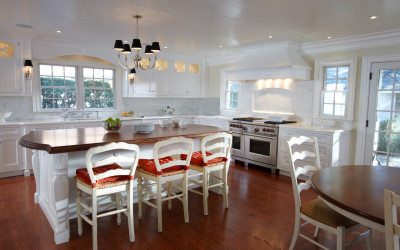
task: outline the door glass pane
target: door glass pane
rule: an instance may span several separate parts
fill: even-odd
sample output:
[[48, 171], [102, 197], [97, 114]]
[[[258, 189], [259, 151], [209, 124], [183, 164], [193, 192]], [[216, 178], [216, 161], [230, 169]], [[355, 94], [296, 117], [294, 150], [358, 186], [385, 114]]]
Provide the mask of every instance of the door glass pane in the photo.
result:
[[387, 158], [388, 158], [386, 154], [387, 153], [377, 153], [374, 155], [373, 162], [373, 166], [386, 166], [387, 164]]
[[270, 142], [257, 140], [251, 139], [250, 140], [250, 147], [249, 151], [252, 153], [258, 154], [266, 156], [270, 156]]
[[392, 134], [390, 135], [389, 148], [389, 152], [392, 153], [400, 154], [400, 134]]
[[389, 155], [389, 162], [388, 166], [395, 167], [400, 167], [400, 155]]
[[335, 95], [335, 103], [340, 104], [345, 104], [346, 100], [346, 93], [342, 92], [336, 92]]
[[376, 129], [376, 130], [381, 131], [387, 131], [389, 130], [390, 122], [390, 112], [379, 112], [378, 110], [377, 114]]
[[392, 132], [400, 132], [400, 113], [395, 113], [393, 114], [392, 123]]
[[374, 141], [374, 151], [386, 152], [387, 151], [387, 147], [389, 142], [389, 133], [385, 133], [375, 132]]
[[334, 111], [334, 115], [339, 116], [344, 116], [345, 114], [345, 105], [336, 104], [335, 107]]
[[380, 74], [379, 89], [393, 89], [394, 77], [394, 71], [393, 69], [390, 69], [386, 70], [380, 70]]
[[384, 110], [389, 111], [391, 110], [392, 100], [392, 96], [393, 92], [391, 91], [380, 91], [378, 92], [377, 101], [377, 110]]

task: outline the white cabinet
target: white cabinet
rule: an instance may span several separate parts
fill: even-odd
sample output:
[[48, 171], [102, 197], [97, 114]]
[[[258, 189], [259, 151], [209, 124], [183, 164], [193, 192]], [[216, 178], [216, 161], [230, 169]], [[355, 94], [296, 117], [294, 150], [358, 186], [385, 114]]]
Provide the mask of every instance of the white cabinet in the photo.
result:
[[15, 175], [19, 175], [23, 173], [25, 167], [23, 161], [22, 148], [19, 144], [19, 140], [22, 135], [23, 131], [23, 127], [19, 125], [6, 125], [4, 126], [0, 126], [0, 176], [4, 177], [5, 176]]
[[153, 71], [148, 71], [138, 70], [134, 84], [133, 83], [134, 89], [134, 96], [139, 96], [137, 97], [144, 96], [142, 97], [156, 96], [156, 83], [153, 81], [152, 76]]
[[20, 42], [15, 39], [6, 39], [0, 38], [0, 52], [2, 56], [0, 56], [0, 74], [1, 78], [0, 91], [0, 95], [13, 95], [21, 93], [23, 91], [23, 87], [21, 83], [22, 77], [22, 65], [21, 49]]
[[180, 97], [199, 97], [201, 94], [201, 76], [202, 72], [201, 71], [200, 66], [198, 66], [198, 71], [196, 72], [191, 69], [190, 65], [200, 65], [198, 64], [190, 64], [182, 62], [175, 62], [177, 63], [181, 63], [174, 67], [170, 69], [171, 75], [171, 92], [173, 96]]
[[[316, 137], [318, 141], [321, 164], [322, 169], [323, 168], [341, 166], [350, 164], [349, 152], [350, 146], [350, 131], [343, 131], [339, 130], [335, 131], [316, 131], [311, 129], [280, 127], [279, 134], [278, 155], [277, 168], [281, 170], [289, 171], [291, 164], [287, 142], [292, 137], [306, 136], [307, 137]], [[299, 165], [304, 165], [308, 162], [306, 161], [299, 161]]]

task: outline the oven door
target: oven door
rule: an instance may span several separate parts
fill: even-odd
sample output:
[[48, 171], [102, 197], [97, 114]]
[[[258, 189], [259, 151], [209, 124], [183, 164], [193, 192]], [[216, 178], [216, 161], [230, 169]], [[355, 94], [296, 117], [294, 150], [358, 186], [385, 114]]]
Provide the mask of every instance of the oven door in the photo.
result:
[[245, 146], [244, 135], [235, 133], [232, 133], [232, 147], [231, 152], [232, 156], [237, 157], [241, 157], [243, 158], [245, 154]]
[[245, 154], [245, 158], [251, 160], [271, 165], [276, 166], [277, 162], [277, 137], [275, 136], [268, 137], [260, 136], [245, 136], [245, 146], [246, 150]]

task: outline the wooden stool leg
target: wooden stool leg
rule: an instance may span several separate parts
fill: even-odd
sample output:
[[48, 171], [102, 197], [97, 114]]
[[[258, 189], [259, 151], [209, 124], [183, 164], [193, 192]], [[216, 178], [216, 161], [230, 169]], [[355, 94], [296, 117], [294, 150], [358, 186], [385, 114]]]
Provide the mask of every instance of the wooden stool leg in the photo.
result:
[[162, 193], [161, 186], [161, 179], [159, 176], [157, 179], [157, 209], [158, 227], [158, 231], [161, 232], [163, 231], [162, 224], [162, 204], [161, 191]]
[[93, 250], [97, 250], [98, 249], [97, 244], [97, 199], [96, 190], [93, 190], [92, 193], [92, 244]]
[[143, 180], [142, 177], [138, 177], [137, 181], [138, 181], [137, 189], [138, 195], [138, 218], [141, 219], [142, 219], [142, 201], [143, 193], [142, 188], [143, 190], [143, 183], [142, 185]]
[[[122, 209], [120, 197], [120, 193], [116, 193], [115, 195], [116, 203], [117, 210], [118, 210]], [[117, 224], [120, 225], [121, 223], [121, 213], [118, 213], [117, 216]]]
[[300, 229], [300, 212], [296, 212], [295, 224], [293, 234], [291, 243], [289, 249], [292, 250], [293, 250], [295, 245], [298, 238], [299, 233]]
[[134, 226], [133, 207], [133, 180], [131, 180], [128, 186], [128, 190], [127, 195], [128, 195], [127, 199], [128, 205], [127, 203], [128, 211], [128, 222], [129, 232], [130, 242], [134, 242], [135, 241]]
[[203, 209], [204, 215], [208, 215], [208, 183], [209, 175], [206, 169], [207, 168], [204, 168], [203, 173], [203, 205]]
[[189, 223], [189, 219], [188, 202], [188, 171], [186, 171], [183, 176], [182, 185], [182, 189], [183, 195], [182, 199], [183, 201], [184, 217], [184, 221], [187, 223]]
[[76, 206], [77, 212], [78, 230], [78, 235], [81, 236], [82, 236], [82, 219], [81, 215], [82, 211], [81, 203], [82, 199], [82, 191], [78, 188], [77, 187], [76, 194]]

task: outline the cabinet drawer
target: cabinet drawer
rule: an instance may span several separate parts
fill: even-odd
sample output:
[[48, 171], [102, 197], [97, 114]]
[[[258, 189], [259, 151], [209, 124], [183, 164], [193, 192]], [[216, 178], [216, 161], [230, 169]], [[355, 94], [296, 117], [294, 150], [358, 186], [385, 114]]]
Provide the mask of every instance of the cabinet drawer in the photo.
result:
[[23, 133], [23, 129], [22, 126], [11, 126], [4, 125], [6, 126], [0, 126], [0, 134], [3, 135], [21, 135]]

